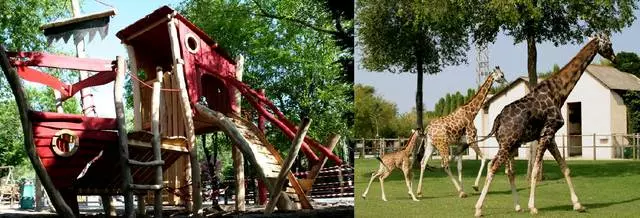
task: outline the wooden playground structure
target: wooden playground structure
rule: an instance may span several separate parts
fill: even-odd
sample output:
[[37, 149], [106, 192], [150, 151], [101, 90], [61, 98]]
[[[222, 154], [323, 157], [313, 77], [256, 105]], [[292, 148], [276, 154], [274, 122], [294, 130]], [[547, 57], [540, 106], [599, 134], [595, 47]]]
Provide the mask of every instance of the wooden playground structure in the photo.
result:
[[[2, 69], [10, 84], [19, 106], [27, 153], [58, 214], [65, 217], [77, 216], [79, 212], [76, 195], [101, 195], [107, 211], [109, 207], [106, 197], [123, 194], [125, 201], [125, 217], [135, 216], [133, 195], [137, 196], [137, 214], [145, 214], [145, 207], [148, 193], [153, 193], [154, 216], [162, 217], [162, 205], [184, 205], [193, 215], [201, 213], [202, 203], [199, 165], [195, 135], [221, 131], [228, 135], [234, 144], [233, 157], [236, 174], [236, 210], [244, 211], [244, 158], [254, 167], [271, 195], [264, 213], [271, 213], [277, 208], [281, 210], [312, 209], [308, 195], [320, 171], [329, 159], [339, 166], [343, 161], [332, 152], [340, 137], [332, 136], [324, 145], [305, 135], [311, 121], [303, 118], [299, 126], [290, 121], [263, 94], [242, 83], [243, 57], [233, 59], [212, 39], [173, 9], [164, 6], [120, 31], [116, 34], [128, 51], [129, 65], [122, 56], [112, 60], [69, 57], [38, 52], [5, 52], [4, 47], [0, 49]], [[30, 110], [22, 89], [20, 79], [45, 85], [60, 93], [62, 101], [71, 98], [80, 90], [113, 82], [116, 119]], [[264, 125], [256, 126], [251, 120], [241, 117], [240, 99], [246, 100], [258, 113], [260, 122], [268, 121], [292, 141], [292, 146], [286, 159], [264, 136]], [[66, 84], [34, 67], [54, 68], [96, 72], [96, 74], [73, 84]], [[132, 131], [127, 131], [123, 104], [125, 76], [128, 72], [132, 80], [134, 113], [134, 126]], [[290, 168], [301, 150], [311, 164], [305, 179], [296, 179]], [[294, 191], [288, 194], [283, 187], [287, 183]]]

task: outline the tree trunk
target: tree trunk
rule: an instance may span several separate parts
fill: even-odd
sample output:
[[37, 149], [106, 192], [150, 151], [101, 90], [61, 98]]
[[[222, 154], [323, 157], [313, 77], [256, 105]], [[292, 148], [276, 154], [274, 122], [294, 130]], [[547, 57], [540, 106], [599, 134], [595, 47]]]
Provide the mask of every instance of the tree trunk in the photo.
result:
[[[537, 54], [536, 41], [535, 36], [532, 34], [527, 37], [528, 68], [529, 86], [529, 90], [532, 92], [537, 85]], [[534, 164], [536, 151], [537, 147], [538, 147], [537, 142], [533, 142], [529, 147], [529, 154], [530, 154], [527, 167], [527, 180], [530, 180], [531, 176], [532, 168]], [[541, 164], [541, 168], [538, 173], [537, 177], [539, 181], [543, 179], [543, 172]]]

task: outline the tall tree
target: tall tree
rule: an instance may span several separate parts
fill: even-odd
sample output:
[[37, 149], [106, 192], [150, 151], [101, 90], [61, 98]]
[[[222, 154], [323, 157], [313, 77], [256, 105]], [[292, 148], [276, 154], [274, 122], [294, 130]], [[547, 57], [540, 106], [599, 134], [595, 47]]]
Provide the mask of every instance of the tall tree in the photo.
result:
[[635, 19], [633, 12], [637, 8], [636, 1], [624, 0], [598, 0], [592, 1], [570, 0], [566, 1], [548, 0], [478, 0], [475, 15], [474, 39], [479, 45], [495, 41], [497, 34], [501, 30], [514, 39], [514, 43], [526, 42], [527, 48], [527, 66], [530, 88], [533, 89], [537, 84], [537, 44], [546, 41], [552, 42], [556, 46], [571, 43], [582, 43], [585, 37], [597, 32], [619, 32], [624, 28], [631, 25]]
[[[356, 84], [354, 87], [355, 93], [355, 123], [353, 128], [355, 137], [362, 138], [372, 138], [377, 136], [394, 137], [394, 131], [390, 130], [394, 128], [392, 122], [396, 118], [397, 110], [396, 105], [375, 94], [375, 89], [370, 86], [364, 86], [360, 84]], [[379, 133], [383, 130], [382, 134]]]
[[[627, 114], [628, 124], [627, 133], [636, 133], [640, 132], [640, 91], [627, 91], [622, 95], [624, 102], [627, 107]], [[636, 53], [628, 52], [621, 52], [616, 55], [616, 62], [614, 65], [614, 67], [621, 71], [625, 72], [630, 73], [640, 78], [640, 57]]]
[[416, 128], [423, 128], [423, 73], [434, 74], [439, 72], [443, 66], [456, 65], [466, 61], [466, 52], [469, 46], [468, 41], [471, 20], [471, 16], [466, 16], [471, 6], [470, 2], [462, 1], [448, 1], [428, 0], [424, 1], [410, 0], [358, 0], [356, 7], [356, 20], [358, 27], [358, 41], [362, 46], [363, 55], [362, 60], [363, 66], [370, 71], [410, 72], [417, 74], [416, 109], [417, 113]]

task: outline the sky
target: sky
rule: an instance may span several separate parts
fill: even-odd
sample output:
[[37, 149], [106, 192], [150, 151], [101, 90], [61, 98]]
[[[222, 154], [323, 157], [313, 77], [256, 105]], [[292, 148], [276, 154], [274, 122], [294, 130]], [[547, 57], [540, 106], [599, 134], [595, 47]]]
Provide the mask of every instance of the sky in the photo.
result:
[[[88, 57], [112, 60], [115, 60], [116, 56], [120, 56], [128, 58], [125, 48], [115, 34], [122, 29], [149, 14], [155, 10], [165, 5], [176, 8], [180, 1], [178, 0], [165, 1], [149, 0], [137, 0], [133, 1], [127, 0], [100, 0], [112, 6], [116, 9], [116, 15], [112, 17], [110, 22], [107, 36], [103, 40], [97, 34], [92, 42], [87, 42], [85, 50]], [[93, 89], [94, 101], [96, 105], [96, 111], [100, 117], [115, 117], [115, 110], [113, 98], [113, 83], [110, 83]], [[105, 11], [111, 8], [92, 0], [83, 0], [81, 7], [81, 13], [85, 14]], [[70, 39], [67, 44], [60, 40], [52, 45], [66, 51], [71, 51], [75, 55], [75, 46]]]
[[[408, 112], [415, 107], [416, 74], [407, 73], [395, 74], [387, 72], [369, 72], [359, 64], [362, 57], [361, 51], [357, 48], [354, 56], [356, 61], [355, 78], [355, 83], [369, 85], [375, 87], [377, 93], [384, 98], [396, 104], [400, 113]], [[472, 47], [467, 54], [468, 64], [444, 68], [441, 72], [435, 75], [424, 75], [423, 99], [425, 110], [432, 110], [436, 102], [447, 93], [454, 93], [459, 90], [464, 95], [468, 88], [477, 88], [476, 60], [476, 50]], [[500, 33], [495, 43], [488, 46], [489, 52], [489, 69], [499, 66], [504, 73], [507, 80], [511, 81], [520, 76], [526, 76], [527, 68], [526, 43], [514, 44], [512, 38]], [[537, 49], [538, 53], [537, 72], [545, 72], [551, 70], [555, 63], [562, 67], [577, 53], [586, 42], [586, 36], [584, 42], [576, 45], [560, 45], [556, 47], [551, 43], [538, 44]], [[640, 20], [640, 9], [633, 12], [637, 18], [633, 25], [611, 36], [612, 45], [615, 52], [626, 51], [640, 53]], [[592, 63], [598, 63], [601, 57], [597, 56]]]

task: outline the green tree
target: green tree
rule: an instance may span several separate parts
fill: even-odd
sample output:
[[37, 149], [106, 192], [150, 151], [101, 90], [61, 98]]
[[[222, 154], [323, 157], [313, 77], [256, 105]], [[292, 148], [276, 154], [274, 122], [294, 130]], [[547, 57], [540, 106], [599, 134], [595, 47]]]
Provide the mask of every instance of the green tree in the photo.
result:
[[396, 105], [385, 100], [381, 97], [376, 95], [374, 87], [357, 84], [354, 86], [355, 94], [355, 114], [354, 135], [358, 138], [372, 138], [378, 136], [391, 137], [395, 137], [396, 133], [395, 129], [400, 129], [400, 133], [404, 127], [393, 127], [392, 121], [396, 118], [397, 110]]
[[585, 37], [597, 32], [619, 32], [624, 28], [631, 25], [635, 19], [633, 12], [637, 8], [636, 1], [620, 0], [605, 1], [601, 0], [591, 1], [571, 0], [567, 1], [545, 0], [511, 0], [507, 1], [497, 0], [490, 0], [486, 1], [477, 1], [475, 17], [474, 39], [479, 45], [495, 41], [498, 32], [502, 30], [509, 36], [513, 37], [514, 43], [527, 42], [527, 60], [529, 83], [531, 90], [537, 85], [537, 49], [536, 44], [546, 41], [552, 42], [556, 45], [571, 43], [581, 43]]
[[[216, 40], [234, 56], [241, 54], [245, 56], [245, 73], [243, 81], [255, 89], [265, 88], [267, 95], [286, 116], [294, 121], [298, 121], [301, 115], [310, 117], [314, 120], [308, 135], [321, 140], [331, 133], [337, 133], [346, 136], [351, 135], [348, 127], [349, 117], [353, 112], [353, 91], [349, 82], [345, 82], [341, 57], [351, 54], [341, 47], [333, 34], [317, 34], [336, 27], [335, 16], [324, 2], [287, 0], [281, 1], [226, 1], [204, 0], [187, 0], [180, 5], [179, 9], [182, 14]], [[278, 131], [269, 131], [268, 136], [274, 145], [282, 148], [290, 146], [290, 142]], [[352, 24], [340, 18], [340, 25], [346, 30]]]
[[362, 62], [364, 67], [369, 70], [380, 72], [384, 71], [417, 73], [416, 109], [417, 113], [416, 126], [423, 129], [423, 73], [433, 74], [438, 73], [442, 67], [450, 65], [457, 65], [466, 61], [466, 52], [468, 48], [469, 31], [472, 19], [465, 13], [470, 12], [471, 2], [459, 1], [443, 1], [429, 0], [425, 1], [405, 0], [400, 1], [392, 0], [359, 0], [356, 5], [357, 21], [359, 28], [357, 33], [359, 42], [362, 46], [363, 55]]
[[452, 110], [452, 108], [454, 108], [452, 104], [451, 95], [450, 93], [447, 93], [444, 99], [445, 108], [443, 113], [442, 116], [445, 116], [449, 114]]
[[[0, 17], [0, 43], [6, 47], [9, 51], [20, 51], [43, 50], [47, 48], [45, 40], [39, 28], [42, 24], [67, 15], [69, 11], [65, 8], [68, 4], [68, 1], [58, 0], [5, 0], [0, 2], [0, 8], [4, 9]], [[21, 129], [21, 125], [15, 101], [11, 93], [12, 93], [4, 76], [0, 76], [0, 122], [5, 126], [0, 131], [0, 143], [4, 146], [0, 146], [0, 165], [10, 165], [27, 166], [28, 164], [24, 148], [23, 134], [15, 131]], [[47, 89], [27, 87], [26, 91], [32, 107], [46, 111], [52, 111], [52, 101], [53, 97], [51, 89]], [[70, 102], [62, 105], [71, 111], [74, 103]], [[51, 94], [49, 98], [46, 94]]]
[[[627, 107], [627, 120], [628, 118], [627, 126], [628, 124], [627, 133], [640, 133], [640, 91], [628, 91], [622, 95], [624, 102]], [[628, 52], [621, 52], [616, 55], [616, 62], [614, 65], [614, 67], [621, 71], [625, 72], [630, 73], [640, 78], [640, 57], [636, 53]]]

